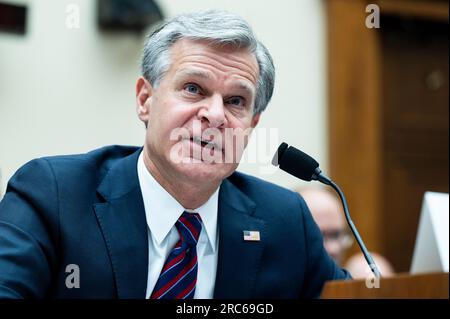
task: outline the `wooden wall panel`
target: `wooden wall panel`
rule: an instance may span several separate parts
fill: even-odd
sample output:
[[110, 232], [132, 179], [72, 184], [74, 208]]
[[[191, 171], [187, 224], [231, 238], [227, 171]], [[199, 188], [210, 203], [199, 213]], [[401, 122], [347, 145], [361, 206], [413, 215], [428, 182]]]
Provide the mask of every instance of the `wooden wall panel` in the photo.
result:
[[[328, 62], [329, 76], [328, 80], [329, 92], [329, 131], [330, 159], [330, 175], [342, 188], [347, 198], [351, 215], [354, 222], [370, 251], [382, 251], [384, 237], [378, 235], [382, 230], [379, 218], [382, 205], [379, 200], [380, 196], [381, 170], [381, 147], [379, 102], [380, 96], [379, 89], [379, 51], [378, 38], [376, 29], [367, 29], [365, 25], [366, 14], [365, 9], [366, 4], [362, 1], [333, 0], [328, 2]], [[358, 248], [354, 247], [352, 252], [356, 252]]]
[[413, 19], [405, 21], [396, 17], [388, 17], [383, 22], [384, 28], [380, 35], [382, 40], [382, 77], [383, 143], [383, 161], [384, 165], [383, 178], [384, 183], [383, 192], [384, 205], [383, 209], [385, 224], [383, 233], [387, 244], [384, 249], [385, 254], [400, 270], [408, 270], [411, 262], [424, 191], [448, 192], [449, 137], [448, 132], [449, 118], [448, 30], [444, 23], [427, 20]]
[[[375, 1], [353, 0], [327, 0], [328, 35], [330, 175], [343, 189], [348, 199], [351, 215], [369, 249], [386, 255], [398, 271], [408, 271], [412, 255], [423, 194], [426, 190], [448, 192], [448, 1], [407, 1], [385, 0]], [[381, 10], [381, 29], [368, 29], [365, 25], [366, 14], [365, 9], [368, 3], [377, 3]], [[359, 251], [355, 245], [352, 252]]]

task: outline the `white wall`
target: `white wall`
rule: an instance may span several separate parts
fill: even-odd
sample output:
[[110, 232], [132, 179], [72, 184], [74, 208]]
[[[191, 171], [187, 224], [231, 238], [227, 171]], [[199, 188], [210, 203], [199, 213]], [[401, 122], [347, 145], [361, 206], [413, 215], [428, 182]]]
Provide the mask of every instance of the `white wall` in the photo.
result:
[[[99, 32], [96, 25], [96, 0], [8, 0], [9, 3], [24, 4], [28, 5], [28, 20], [27, 33], [24, 37], [0, 32], [0, 196], [6, 189], [6, 182], [18, 168], [32, 158], [49, 155], [85, 152], [107, 144], [130, 144], [139, 145], [143, 144], [144, 128], [135, 115], [134, 87], [139, 67], [139, 59], [143, 38], [132, 34], [107, 34]], [[166, 16], [171, 17], [182, 12], [211, 8], [225, 9], [239, 14], [248, 20], [257, 35], [272, 53], [277, 70], [276, 86], [273, 98], [260, 123], [260, 127], [278, 128], [280, 139], [298, 147], [315, 156], [323, 168], [327, 168], [325, 52], [325, 27], [324, 2], [315, 0], [285, 0], [278, 2], [255, 0], [198, 0], [194, 1], [176, 0], [158, 1]], [[298, 185], [297, 180], [278, 170], [271, 174], [261, 174], [261, 164], [242, 163], [239, 169], [287, 187]], [[67, 4], [77, 4], [80, 9], [80, 29], [66, 28]], [[265, 154], [268, 162], [278, 145], [273, 145]]]

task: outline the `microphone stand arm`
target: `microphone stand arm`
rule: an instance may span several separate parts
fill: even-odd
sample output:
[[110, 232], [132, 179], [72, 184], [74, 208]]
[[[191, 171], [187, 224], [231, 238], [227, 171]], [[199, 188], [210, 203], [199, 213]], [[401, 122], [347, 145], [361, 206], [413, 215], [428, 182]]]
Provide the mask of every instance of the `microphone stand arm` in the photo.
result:
[[345, 217], [350, 228], [371, 270], [376, 278], [381, 278], [381, 274], [379, 270], [372, 257], [368, 251], [357, 230], [351, 218], [346, 200], [344, 194], [341, 190], [330, 178], [323, 174], [319, 168], [317, 167], [315, 172], [312, 177], [312, 180], [316, 180], [324, 184], [331, 186], [338, 194], [341, 200], [344, 209]]

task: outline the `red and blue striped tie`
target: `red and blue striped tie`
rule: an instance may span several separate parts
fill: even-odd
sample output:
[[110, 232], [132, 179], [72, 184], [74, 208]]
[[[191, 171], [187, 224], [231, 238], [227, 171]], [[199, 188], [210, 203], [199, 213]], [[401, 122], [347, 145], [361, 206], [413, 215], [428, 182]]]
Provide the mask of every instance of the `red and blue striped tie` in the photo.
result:
[[189, 213], [185, 211], [175, 224], [179, 234], [180, 238], [168, 256], [162, 269], [161, 273], [150, 297], [152, 299], [192, 299], [194, 295], [197, 281], [197, 270], [198, 268], [196, 246], [202, 227], [201, 217], [196, 213]]

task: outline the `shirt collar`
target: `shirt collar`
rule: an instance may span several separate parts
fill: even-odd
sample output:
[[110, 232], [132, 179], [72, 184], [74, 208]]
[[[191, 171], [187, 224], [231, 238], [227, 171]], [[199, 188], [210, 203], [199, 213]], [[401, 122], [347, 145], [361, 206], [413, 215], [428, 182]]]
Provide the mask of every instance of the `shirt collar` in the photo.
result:
[[144, 163], [142, 151], [139, 157], [137, 165], [138, 176], [144, 203], [147, 223], [150, 230], [159, 245], [161, 244], [184, 211], [198, 213], [202, 220], [204, 230], [205, 229], [211, 249], [215, 252], [216, 248], [217, 232], [217, 219], [219, 187], [205, 204], [194, 210], [190, 210], [186, 209], [154, 179], [147, 169]]

